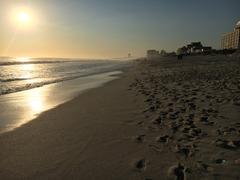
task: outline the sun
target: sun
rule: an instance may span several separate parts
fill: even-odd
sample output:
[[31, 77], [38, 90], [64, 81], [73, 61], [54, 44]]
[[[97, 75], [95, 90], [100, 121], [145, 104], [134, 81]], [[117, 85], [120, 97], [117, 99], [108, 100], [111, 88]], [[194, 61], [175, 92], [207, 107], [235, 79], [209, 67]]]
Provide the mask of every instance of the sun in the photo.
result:
[[37, 20], [39, 20], [38, 17], [39, 17], [37, 11], [26, 6], [24, 7], [19, 6], [15, 6], [10, 9], [8, 13], [8, 19], [10, 24], [11, 22], [12, 27], [18, 30], [33, 30], [34, 27], [38, 24]]
[[29, 23], [30, 19], [30, 17], [28, 13], [24, 12], [20, 12], [17, 16], [18, 20], [20, 23], [25, 23], [23, 24]]

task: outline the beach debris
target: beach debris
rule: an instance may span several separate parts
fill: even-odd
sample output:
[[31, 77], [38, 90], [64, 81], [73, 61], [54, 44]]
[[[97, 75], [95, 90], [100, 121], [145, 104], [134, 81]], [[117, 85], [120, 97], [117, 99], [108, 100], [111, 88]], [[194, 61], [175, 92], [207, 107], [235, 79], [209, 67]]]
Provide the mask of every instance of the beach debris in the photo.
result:
[[174, 177], [175, 177], [176, 180], [184, 180], [186, 179], [185, 170], [186, 170], [184, 166], [180, 163], [177, 165], [173, 165], [175, 166], [170, 167], [168, 172], [169, 176]]
[[215, 162], [217, 164], [225, 164], [227, 161], [224, 159], [216, 159]]

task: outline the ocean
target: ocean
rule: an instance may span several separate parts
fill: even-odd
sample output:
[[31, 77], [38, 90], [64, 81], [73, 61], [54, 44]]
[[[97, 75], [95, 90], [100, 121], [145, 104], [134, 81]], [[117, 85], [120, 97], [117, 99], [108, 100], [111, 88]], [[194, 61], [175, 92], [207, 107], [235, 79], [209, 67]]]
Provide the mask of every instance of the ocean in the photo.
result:
[[0, 134], [12, 130], [21, 126], [36, 118], [40, 114], [72, 99], [82, 93], [90, 89], [102, 86], [106, 83], [116, 79], [118, 75], [122, 72], [121, 70], [131, 65], [130, 61], [116, 60], [83, 60], [61, 59], [23, 59], [20, 61], [15, 59], [1, 58], [0, 63]]
[[129, 61], [111, 60], [88, 60], [64, 59], [42, 58], [34, 59], [26, 58], [22, 59], [8, 58], [0, 58], [0, 95], [12, 93], [26, 90], [50, 84], [74, 79], [107, 72], [116, 71], [121, 69], [129, 64]]

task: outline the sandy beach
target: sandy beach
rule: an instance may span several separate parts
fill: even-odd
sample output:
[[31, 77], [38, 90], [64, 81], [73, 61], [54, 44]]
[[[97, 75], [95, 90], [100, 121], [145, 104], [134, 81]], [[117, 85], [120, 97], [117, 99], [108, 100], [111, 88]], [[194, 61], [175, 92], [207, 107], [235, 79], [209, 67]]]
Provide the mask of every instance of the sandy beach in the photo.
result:
[[128, 180], [186, 179], [240, 179], [240, 97], [240, 60], [224, 56], [191, 56], [179, 61], [174, 58], [164, 58], [157, 61], [148, 61], [140, 60], [133, 63], [133, 67], [125, 71], [120, 78], [109, 83], [102, 87], [89, 90], [70, 101], [43, 113], [32, 121], [12, 131], [0, 135], [0, 179], [73, 179], [92, 180], [101, 179]]

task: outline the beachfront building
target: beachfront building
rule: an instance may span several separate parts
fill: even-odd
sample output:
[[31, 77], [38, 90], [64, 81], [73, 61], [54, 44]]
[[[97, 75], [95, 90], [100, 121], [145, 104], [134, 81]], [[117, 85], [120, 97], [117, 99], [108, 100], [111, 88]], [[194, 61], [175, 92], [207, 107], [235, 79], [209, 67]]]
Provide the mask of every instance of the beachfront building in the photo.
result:
[[212, 47], [208, 46], [203, 46], [201, 42], [193, 42], [191, 43], [186, 46], [184, 46], [178, 49], [177, 52], [179, 54], [187, 55], [194, 54], [209, 53], [212, 51]]
[[147, 59], [151, 59], [149, 60], [153, 59], [156, 59], [160, 57], [160, 55], [159, 51], [155, 50], [148, 50], [147, 53]]
[[192, 43], [187, 45], [187, 49], [188, 53], [198, 53], [202, 52], [202, 50], [203, 46], [201, 42], [192, 42]]
[[174, 57], [176, 56], [176, 52], [168, 52], [164, 50], [161, 50], [160, 52], [157, 50], [151, 49], [153, 50], [148, 50], [147, 53], [147, 59], [150, 60], [155, 60], [153, 59], [158, 60], [159, 58], [166, 57]]
[[240, 20], [236, 25], [233, 32], [230, 32], [223, 35], [221, 42], [221, 48], [224, 49], [240, 49]]

